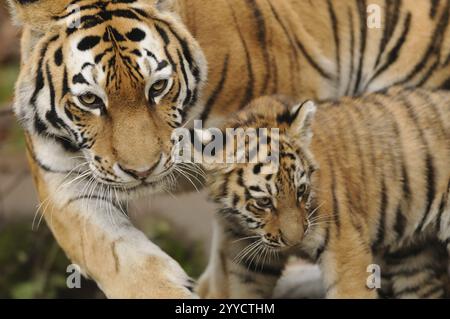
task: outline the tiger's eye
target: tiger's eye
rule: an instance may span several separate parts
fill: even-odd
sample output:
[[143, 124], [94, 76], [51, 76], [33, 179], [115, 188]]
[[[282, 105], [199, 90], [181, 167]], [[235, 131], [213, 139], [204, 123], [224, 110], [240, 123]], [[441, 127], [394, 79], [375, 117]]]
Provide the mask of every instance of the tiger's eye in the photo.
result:
[[168, 84], [168, 80], [159, 80], [152, 85], [150, 89], [149, 97], [152, 99], [162, 94], [166, 88]]
[[307, 185], [303, 184], [299, 186], [297, 193], [298, 197], [302, 197], [305, 194], [306, 190], [306, 186]]
[[103, 103], [101, 99], [95, 95], [91, 93], [87, 93], [78, 97], [79, 100], [84, 106], [89, 107], [97, 107]]
[[265, 197], [265, 198], [256, 199], [256, 205], [260, 208], [265, 209], [274, 207], [273, 206], [272, 201], [269, 197]]

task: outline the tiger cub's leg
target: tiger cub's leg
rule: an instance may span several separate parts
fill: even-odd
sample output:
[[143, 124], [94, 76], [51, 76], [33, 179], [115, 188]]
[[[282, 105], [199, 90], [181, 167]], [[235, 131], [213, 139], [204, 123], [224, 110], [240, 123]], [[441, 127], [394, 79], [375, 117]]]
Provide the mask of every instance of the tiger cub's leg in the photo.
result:
[[384, 265], [382, 268], [382, 276], [389, 278], [391, 289], [391, 297], [407, 299], [443, 298], [447, 298], [447, 289], [449, 284], [448, 269], [448, 254], [446, 248], [437, 239], [431, 242], [419, 243], [384, 255]]
[[[324, 279], [326, 290], [326, 297], [333, 299], [362, 298], [377, 298], [377, 293], [375, 289], [371, 289], [367, 286], [367, 282], [369, 275], [367, 271], [368, 266], [374, 263], [374, 258], [372, 254], [370, 246], [361, 236], [357, 230], [352, 228], [345, 231], [342, 229], [331, 234], [329, 240], [328, 244], [320, 259], [320, 264]], [[341, 224], [341, 229], [345, 226]]]

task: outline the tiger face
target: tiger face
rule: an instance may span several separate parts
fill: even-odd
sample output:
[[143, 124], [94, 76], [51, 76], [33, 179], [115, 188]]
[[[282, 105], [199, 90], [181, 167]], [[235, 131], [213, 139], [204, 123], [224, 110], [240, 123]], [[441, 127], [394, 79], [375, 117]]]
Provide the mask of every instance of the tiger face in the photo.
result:
[[[41, 1], [36, 4], [22, 4], [12, 0], [17, 15], [24, 25], [24, 58], [20, 77], [17, 86], [16, 112], [28, 132], [56, 142], [71, 157], [80, 154], [88, 164], [92, 175], [100, 182], [128, 189], [150, 186], [168, 174], [174, 165], [171, 161], [171, 132], [186, 123], [188, 115], [198, 103], [201, 89], [207, 73], [205, 60], [202, 51], [192, 36], [164, 4], [169, 1], [130, 1], [80, 0], [73, 1]], [[35, 10], [35, 16], [31, 17], [30, 10]], [[44, 9], [50, 10], [52, 14], [45, 13]]]
[[271, 249], [284, 249], [300, 244], [310, 225], [308, 217], [313, 196], [313, 191], [311, 185], [311, 177], [316, 168], [308, 151], [308, 147], [311, 136], [309, 128], [310, 121], [316, 109], [312, 102], [308, 102], [291, 110], [274, 98], [262, 98], [257, 100], [239, 115], [236, 122], [227, 123], [228, 127], [233, 127], [238, 123], [247, 127], [261, 128], [261, 124], [279, 128], [280, 132], [277, 155], [279, 158], [277, 168], [273, 171], [273, 163], [263, 159], [259, 163], [231, 164], [211, 164], [206, 167], [210, 173], [210, 187], [211, 195], [220, 206], [219, 215], [226, 220], [233, 232], [239, 236], [260, 240]]

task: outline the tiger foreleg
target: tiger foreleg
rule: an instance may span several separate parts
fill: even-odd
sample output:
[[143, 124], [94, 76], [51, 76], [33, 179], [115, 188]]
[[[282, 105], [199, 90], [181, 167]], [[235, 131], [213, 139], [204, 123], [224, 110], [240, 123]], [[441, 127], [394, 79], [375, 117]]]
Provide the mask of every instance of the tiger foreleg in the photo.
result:
[[80, 198], [80, 192], [74, 188], [66, 187], [63, 191], [59, 188], [65, 177], [60, 174], [47, 171], [30, 156], [30, 165], [38, 191], [41, 203], [41, 207], [46, 221], [59, 244], [74, 264], [78, 265], [82, 273], [95, 281], [108, 298], [190, 298], [195, 296], [191, 291], [192, 282], [178, 264], [158, 247], [148, 240], [144, 234], [135, 228], [114, 203], [107, 201], [101, 201], [99, 196], [90, 194], [89, 198]]

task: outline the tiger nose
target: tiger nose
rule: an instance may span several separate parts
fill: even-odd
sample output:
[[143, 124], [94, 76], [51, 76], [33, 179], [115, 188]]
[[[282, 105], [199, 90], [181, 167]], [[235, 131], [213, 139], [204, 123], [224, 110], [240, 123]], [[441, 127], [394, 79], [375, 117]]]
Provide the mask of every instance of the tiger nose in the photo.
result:
[[154, 167], [147, 169], [149, 168], [141, 169], [135, 169], [127, 168], [119, 164], [120, 169], [129, 175], [137, 179], [144, 179], [150, 176], [154, 169]]

